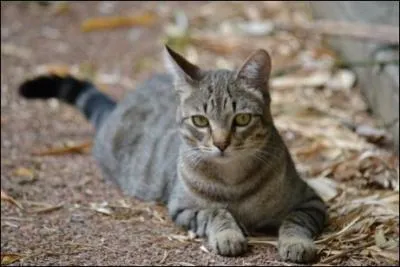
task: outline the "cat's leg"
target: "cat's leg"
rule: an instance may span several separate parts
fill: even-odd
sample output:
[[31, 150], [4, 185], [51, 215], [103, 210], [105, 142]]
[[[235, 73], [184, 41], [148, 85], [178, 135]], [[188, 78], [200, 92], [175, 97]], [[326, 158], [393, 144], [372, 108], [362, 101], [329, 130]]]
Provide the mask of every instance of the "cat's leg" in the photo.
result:
[[232, 215], [228, 210], [215, 208], [205, 209], [184, 209], [176, 209], [170, 212], [171, 217], [176, 224], [181, 226], [188, 230], [192, 231], [201, 237], [207, 237], [210, 245], [218, 254], [226, 256], [236, 256], [244, 253], [247, 249], [247, 240], [243, 232]]
[[315, 194], [313, 190], [308, 189], [306, 201], [293, 210], [285, 219], [279, 229], [278, 249], [280, 257], [284, 260], [295, 262], [310, 262], [316, 259], [316, 247], [313, 240], [316, 236], [320, 234], [324, 227], [327, 218], [326, 207], [320, 197]]

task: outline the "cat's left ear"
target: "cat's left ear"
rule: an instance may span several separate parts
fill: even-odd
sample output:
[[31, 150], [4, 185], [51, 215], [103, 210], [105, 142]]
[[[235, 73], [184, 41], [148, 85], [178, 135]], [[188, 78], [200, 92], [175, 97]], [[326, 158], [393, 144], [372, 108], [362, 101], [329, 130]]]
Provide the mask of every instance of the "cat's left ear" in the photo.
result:
[[182, 56], [176, 52], [166, 45], [165, 44], [164, 55], [164, 63], [167, 69], [174, 77], [175, 81], [180, 83], [185, 82], [192, 84], [198, 81], [202, 78], [202, 70], [197, 66], [191, 63]]
[[236, 73], [236, 79], [242, 79], [249, 83], [253, 87], [256, 89], [267, 90], [268, 88], [268, 82], [271, 70], [271, 60], [270, 56], [267, 51], [263, 49], [259, 49], [253, 53], [247, 58], [243, 64]]

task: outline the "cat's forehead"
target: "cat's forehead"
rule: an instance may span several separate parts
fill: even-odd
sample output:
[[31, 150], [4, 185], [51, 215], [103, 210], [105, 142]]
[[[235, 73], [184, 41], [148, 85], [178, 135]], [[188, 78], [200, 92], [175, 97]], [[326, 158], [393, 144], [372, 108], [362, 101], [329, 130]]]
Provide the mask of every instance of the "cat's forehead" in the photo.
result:
[[206, 93], [216, 94], [224, 92], [227, 88], [227, 87], [232, 85], [233, 79], [233, 74], [231, 71], [227, 70], [219, 70], [215, 71], [211, 71], [206, 73], [202, 79], [199, 84], [200, 90], [204, 91]]

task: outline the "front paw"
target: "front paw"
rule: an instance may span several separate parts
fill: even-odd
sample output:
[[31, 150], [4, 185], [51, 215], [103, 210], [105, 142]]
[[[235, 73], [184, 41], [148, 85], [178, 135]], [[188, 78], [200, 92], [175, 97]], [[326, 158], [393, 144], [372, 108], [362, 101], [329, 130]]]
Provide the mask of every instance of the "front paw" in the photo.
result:
[[219, 232], [209, 238], [209, 243], [213, 250], [219, 254], [223, 256], [238, 256], [246, 252], [247, 248], [247, 240], [242, 232], [236, 230], [228, 229]]
[[301, 263], [305, 263], [310, 262], [315, 260], [316, 256], [316, 247], [314, 243], [311, 239], [298, 237], [293, 237], [289, 238], [284, 238], [278, 242], [278, 249], [280, 257], [284, 260], [294, 262]]

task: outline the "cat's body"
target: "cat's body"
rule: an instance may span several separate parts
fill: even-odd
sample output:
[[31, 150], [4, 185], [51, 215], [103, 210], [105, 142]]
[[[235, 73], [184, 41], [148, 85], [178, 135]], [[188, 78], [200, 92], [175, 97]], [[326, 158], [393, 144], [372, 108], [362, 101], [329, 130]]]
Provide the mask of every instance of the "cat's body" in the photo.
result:
[[[271, 228], [279, 228], [279, 252], [282, 259], [300, 262], [314, 260], [315, 248], [312, 239], [321, 232], [326, 218], [325, 205], [310, 187], [299, 177], [289, 153], [273, 123], [269, 106], [270, 102], [267, 81], [270, 70], [270, 60], [268, 54], [261, 50], [251, 56], [237, 72], [225, 70], [203, 71], [167, 48], [166, 55], [172, 75], [157, 74], [145, 82], [118, 104], [114, 103], [93, 88], [78, 91], [78, 87], [91, 87], [86, 83], [74, 87], [76, 92], [67, 97], [58, 95], [30, 96], [28, 92], [38, 91], [50, 78], [42, 78], [22, 86], [22, 94], [29, 97], [58, 97], [78, 106], [96, 126], [97, 130], [94, 145], [93, 154], [107, 179], [115, 181], [126, 194], [145, 200], [161, 201], [167, 204], [170, 216], [179, 225], [191, 230], [200, 236], [206, 236], [212, 248], [222, 255], [239, 255], [246, 251], [247, 243], [245, 235]], [[61, 88], [62, 78], [51, 86]]]

